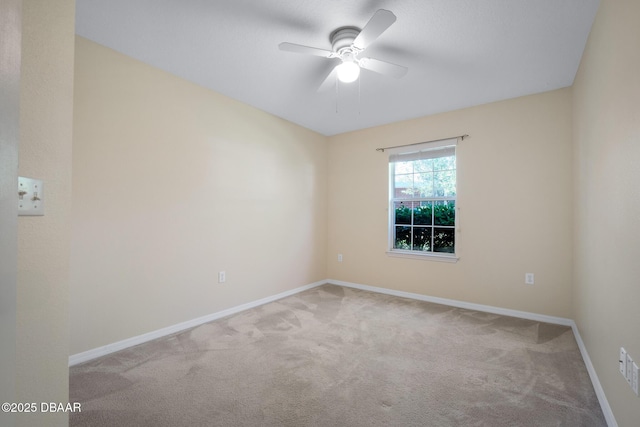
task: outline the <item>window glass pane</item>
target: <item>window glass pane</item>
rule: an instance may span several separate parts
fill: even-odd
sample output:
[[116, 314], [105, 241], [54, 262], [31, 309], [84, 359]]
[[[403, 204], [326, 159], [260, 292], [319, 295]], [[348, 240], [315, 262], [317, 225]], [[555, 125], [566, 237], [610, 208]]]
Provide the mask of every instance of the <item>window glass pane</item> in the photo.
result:
[[455, 201], [436, 201], [434, 207], [434, 225], [447, 226], [455, 226]]
[[[413, 185], [413, 174], [403, 174], [399, 175], [395, 175], [394, 185], [396, 192], [396, 197], [407, 197], [403, 195], [405, 190], [412, 189]], [[412, 191], [409, 193], [412, 194]]]
[[433, 167], [435, 171], [451, 170], [455, 170], [455, 156], [450, 156], [448, 157], [443, 157], [435, 159], [433, 159]]
[[416, 202], [416, 206], [414, 209], [414, 225], [432, 225], [432, 202]]
[[451, 197], [456, 195], [455, 180], [455, 171], [443, 171], [434, 173], [434, 197]]
[[399, 189], [396, 190], [397, 197], [404, 198], [409, 198], [416, 197], [417, 193], [416, 194], [416, 189], [412, 187], [409, 188]]
[[414, 165], [414, 172], [416, 173], [431, 172], [433, 171], [434, 159], [424, 159], [422, 160], [416, 160], [412, 162]]
[[407, 227], [397, 226], [396, 228], [395, 226], [394, 247], [395, 249], [399, 249], [410, 250], [411, 248], [411, 227]]
[[414, 227], [413, 250], [420, 251], [431, 251], [431, 227]]
[[395, 214], [395, 224], [411, 224], [411, 212], [412, 202], [407, 203], [405, 202], [394, 202]]
[[396, 175], [401, 174], [410, 174], [414, 172], [413, 169], [413, 161], [409, 161], [407, 162], [397, 162], [394, 164], [395, 169], [395, 173]]
[[453, 228], [434, 228], [434, 252], [454, 253], [454, 240], [455, 232]]
[[414, 182], [416, 193], [416, 197], [433, 197], [433, 173], [421, 173], [415, 175]]

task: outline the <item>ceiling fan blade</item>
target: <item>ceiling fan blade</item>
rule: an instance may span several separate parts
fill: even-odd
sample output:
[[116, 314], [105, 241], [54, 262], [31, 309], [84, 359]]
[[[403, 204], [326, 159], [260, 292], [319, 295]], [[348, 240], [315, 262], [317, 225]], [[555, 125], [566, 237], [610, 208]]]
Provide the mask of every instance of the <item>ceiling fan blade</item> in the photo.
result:
[[353, 43], [354, 46], [362, 50], [363, 50], [376, 39], [396, 21], [396, 17], [392, 12], [383, 9], [379, 9], [365, 26], [356, 38]]
[[401, 78], [408, 72], [408, 68], [406, 67], [383, 61], [371, 58], [361, 58], [359, 62], [361, 68], [365, 69], [387, 76], [391, 76], [397, 78]]
[[322, 92], [327, 90], [332, 87], [335, 83], [337, 78], [337, 67], [336, 65], [327, 76], [322, 83], [318, 88], [317, 92]]
[[331, 58], [335, 56], [334, 52], [322, 49], [310, 47], [302, 45], [285, 42], [278, 44], [280, 50], [285, 51], [304, 54], [308, 54], [327, 58]]

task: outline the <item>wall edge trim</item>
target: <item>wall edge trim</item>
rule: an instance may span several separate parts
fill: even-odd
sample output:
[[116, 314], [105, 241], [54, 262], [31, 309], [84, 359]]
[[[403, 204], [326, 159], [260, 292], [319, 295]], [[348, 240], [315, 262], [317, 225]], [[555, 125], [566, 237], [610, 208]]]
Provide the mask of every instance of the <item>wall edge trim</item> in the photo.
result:
[[581, 337], [577, 324], [572, 320], [572, 327], [576, 341], [581, 353], [597, 397], [606, 420], [608, 427], [618, 427], [617, 421], [615, 419], [612, 409], [607, 400], [605, 393], [588, 353], [585, 345]]
[[509, 309], [455, 300], [396, 290], [330, 279], [328, 279], [327, 283], [385, 294], [412, 299], [477, 311], [508, 316], [549, 323], [567, 326], [571, 326], [575, 323], [571, 319]]
[[327, 283], [326, 280], [322, 280], [270, 296], [243, 304], [190, 320], [133, 337], [75, 354], [69, 356], [68, 363], [70, 367], [125, 349], [159, 338], [164, 337], [179, 332], [225, 317], [281, 299], [316, 287]]
[[332, 279], [319, 281], [237, 306], [137, 336], [69, 356], [69, 367], [74, 366], [124, 349], [191, 328], [284, 298], [326, 284], [330, 284], [384, 294], [439, 304], [471, 310], [567, 326], [571, 327], [578, 346], [605, 418], [609, 427], [619, 427], [614, 416], [596, 372], [580, 334], [577, 324], [571, 319], [545, 315], [455, 300], [407, 292]]
[[567, 326], [571, 327], [582, 357], [586, 367], [606, 421], [609, 427], [619, 427], [614, 416], [596, 372], [580, 334], [577, 325], [574, 320], [570, 319], [539, 314], [491, 306], [413, 293], [331, 279], [327, 279], [326, 283], [347, 287], [390, 295], [451, 306], [460, 308], [525, 319]]

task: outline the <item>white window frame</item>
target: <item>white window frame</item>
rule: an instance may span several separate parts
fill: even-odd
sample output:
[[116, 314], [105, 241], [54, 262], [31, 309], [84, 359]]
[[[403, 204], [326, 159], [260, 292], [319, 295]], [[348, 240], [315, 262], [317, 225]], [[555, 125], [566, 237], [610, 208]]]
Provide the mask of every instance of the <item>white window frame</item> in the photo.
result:
[[[413, 144], [409, 146], [387, 149], [389, 156], [389, 180], [388, 187], [389, 191], [388, 240], [388, 246], [387, 255], [397, 257], [448, 262], [456, 262], [460, 259], [457, 254], [459, 245], [458, 234], [459, 206], [458, 208], [457, 191], [458, 184], [457, 173], [458, 166], [456, 146], [459, 138], [448, 139], [418, 144]], [[395, 242], [395, 203], [404, 201], [407, 202], [423, 202], [421, 201], [433, 202], [433, 206], [438, 201], [451, 201], [455, 201], [455, 218], [453, 226], [444, 226], [441, 228], [451, 228], [454, 233], [454, 253], [438, 252], [431, 252], [412, 250], [406, 250], [394, 248]], [[456, 160], [456, 191], [455, 196], [441, 197], [395, 197], [395, 164], [401, 156], [410, 160], [414, 153], [417, 159], [424, 151], [441, 150], [452, 146]], [[432, 242], [431, 246], [433, 249], [433, 229], [435, 225], [432, 220]], [[413, 229], [415, 226], [412, 219], [410, 227]], [[413, 208], [411, 214], [413, 217]]]

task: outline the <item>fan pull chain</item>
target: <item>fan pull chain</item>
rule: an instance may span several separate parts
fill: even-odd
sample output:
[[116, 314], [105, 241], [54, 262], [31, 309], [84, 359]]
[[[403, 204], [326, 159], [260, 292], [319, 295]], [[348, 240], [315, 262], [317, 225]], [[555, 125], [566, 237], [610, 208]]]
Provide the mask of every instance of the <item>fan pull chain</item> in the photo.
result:
[[361, 81], [362, 77], [361, 75], [358, 79], [358, 114], [360, 117], [361, 109]]
[[335, 82], [335, 95], [336, 93], [335, 100], [335, 104], [336, 114], [338, 114], [338, 88], [339, 82], [338, 84], [338, 80], [336, 77]]

